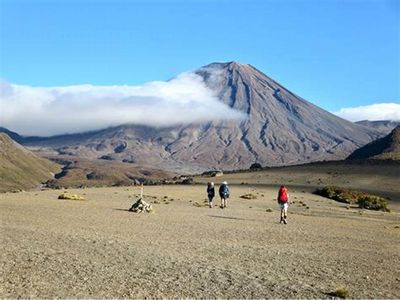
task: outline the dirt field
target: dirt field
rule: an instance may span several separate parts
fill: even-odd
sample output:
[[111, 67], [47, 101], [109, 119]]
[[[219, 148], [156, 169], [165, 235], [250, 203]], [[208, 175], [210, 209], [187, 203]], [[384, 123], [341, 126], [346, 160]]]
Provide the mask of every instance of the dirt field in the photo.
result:
[[[155, 212], [148, 214], [135, 214], [127, 211], [136, 196], [138, 188], [95, 188], [70, 191], [86, 196], [86, 201], [56, 200], [61, 191], [54, 190], [13, 194], [0, 194], [1, 245], [0, 254], [0, 298], [37, 297], [41, 298], [68, 297], [102, 298], [147, 297], [186, 298], [328, 298], [337, 287], [346, 287], [353, 298], [400, 298], [400, 212], [396, 207], [389, 213], [360, 210], [305, 192], [291, 188], [292, 203], [289, 209], [289, 225], [278, 224], [278, 207], [274, 199], [277, 189], [239, 185], [231, 187], [233, 194], [227, 209], [204, 207], [205, 186], [192, 186], [163, 186], [145, 187], [145, 200], [154, 203]], [[239, 199], [244, 193], [252, 193], [258, 197], [254, 200]]]

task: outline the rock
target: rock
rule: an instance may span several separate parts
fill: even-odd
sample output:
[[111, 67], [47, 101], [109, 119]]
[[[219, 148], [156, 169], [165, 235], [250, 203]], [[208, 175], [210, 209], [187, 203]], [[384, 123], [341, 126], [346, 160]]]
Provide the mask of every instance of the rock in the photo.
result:
[[141, 198], [139, 198], [131, 207], [129, 210], [129, 211], [138, 213], [145, 212], [150, 212], [154, 209], [152, 209], [152, 205], [146, 202]]

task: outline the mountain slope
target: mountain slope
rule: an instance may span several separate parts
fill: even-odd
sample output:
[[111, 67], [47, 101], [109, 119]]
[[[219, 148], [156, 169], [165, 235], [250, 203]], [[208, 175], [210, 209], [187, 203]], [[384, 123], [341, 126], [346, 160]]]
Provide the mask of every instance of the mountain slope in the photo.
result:
[[53, 177], [54, 174], [60, 170], [59, 166], [49, 161], [37, 156], [12, 140], [9, 136], [4, 133], [0, 133], [0, 192], [10, 191], [17, 189], [27, 189], [37, 187], [43, 182]]
[[357, 124], [376, 130], [385, 135], [389, 134], [392, 130], [398, 126], [400, 126], [400, 121], [392, 121], [388, 120], [374, 121], [363, 120], [363, 121], [354, 122]]
[[400, 160], [400, 125], [394, 129], [391, 133], [384, 137], [374, 141], [358, 149], [351, 154], [347, 159], [381, 159]]
[[94, 159], [116, 160], [182, 172], [192, 172], [214, 168], [233, 169], [248, 168], [252, 163], [257, 162], [263, 165], [281, 165], [303, 163], [313, 161], [339, 159], [345, 158], [355, 149], [380, 136], [378, 131], [342, 119], [316, 106], [297, 96], [267, 76], [250, 65], [245, 65], [234, 62], [228, 63], [213, 63], [195, 71], [219, 97], [221, 101], [233, 108], [244, 112], [248, 117], [243, 121], [215, 121], [204, 124], [194, 124], [171, 128], [152, 128], [140, 126], [124, 125], [90, 133], [29, 140], [28, 145], [51, 147], [63, 155], [79, 156]]
[[1, 127], [0, 128], [0, 133], [3, 133], [7, 135], [13, 140], [18, 143], [21, 143], [25, 141], [25, 139], [17, 133], [9, 130], [7, 128]]

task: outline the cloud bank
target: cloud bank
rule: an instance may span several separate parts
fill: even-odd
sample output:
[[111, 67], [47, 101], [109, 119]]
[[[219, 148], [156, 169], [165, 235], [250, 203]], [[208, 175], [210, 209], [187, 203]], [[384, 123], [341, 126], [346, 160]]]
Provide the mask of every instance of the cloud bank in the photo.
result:
[[169, 81], [156, 81], [136, 86], [105, 86], [83, 85], [60, 87], [35, 87], [12, 84], [2, 81], [0, 83], [0, 125], [23, 135], [33, 135], [46, 136], [67, 133], [75, 133], [115, 126], [122, 124], [133, 124], [157, 127], [162, 127], [219, 120], [239, 120], [245, 118], [244, 114], [227, 106], [220, 101], [211, 89], [207, 88], [201, 76], [189, 72], [183, 73]]
[[352, 107], [342, 108], [338, 111], [333, 113], [343, 118], [354, 122], [364, 120], [376, 121], [381, 120], [385, 120], [400, 121], [400, 103], [380, 103], [364, 106]]

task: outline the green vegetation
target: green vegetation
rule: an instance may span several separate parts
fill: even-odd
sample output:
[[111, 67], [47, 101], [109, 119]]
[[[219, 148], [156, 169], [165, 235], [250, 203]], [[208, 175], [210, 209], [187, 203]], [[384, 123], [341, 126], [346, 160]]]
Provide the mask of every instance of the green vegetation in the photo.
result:
[[67, 200], [84, 200], [84, 197], [80, 196], [79, 195], [66, 192], [64, 192], [64, 193], [58, 196], [58, 199]]
[[249, 193], [247, 194], [241, 195], [240, 198], [247, 199], [257, 199], [257, 196], [253, 194]]
[[358, 200], [358, 204], [360, 208], [375, 210], [390, 211], [387, 207], [387, 200], [381, 197], [372, 195], [367, 195], [360, 197]]
[[331, 296], [340, 298], [345, 299], [349, 298], [350, 296], [349, 290], [347, 288], [343, 287], [344, 288], [337, 288], [334, 292], [330, 293]]
[[365, 209], [375, 210], [390, 211], [387, 206], [387, 199], [382, 197], [370, 194], [363, 192], [346, 189], [333, 186], [327, 186], [316, 190], [314, 193], [340, 202], [351, 204], [358, 204], [359, 207]]

